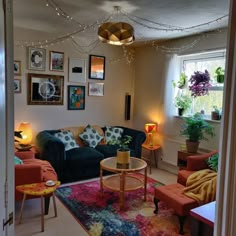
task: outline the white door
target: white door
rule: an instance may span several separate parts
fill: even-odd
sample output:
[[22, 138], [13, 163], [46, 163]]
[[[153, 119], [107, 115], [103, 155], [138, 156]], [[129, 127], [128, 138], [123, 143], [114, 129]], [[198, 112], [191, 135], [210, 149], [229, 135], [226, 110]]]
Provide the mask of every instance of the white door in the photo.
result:
[[14, 236], [14, 226], [13, 222], [3, 227], [3, 221], [7, 221], [9, 219], [9, 215], [14, 214], [14, 149], [13, 129], [14, 119], [13, 115], [14, 113], [14, 107], [13, 80], [13, 42], [12, 32], [13, 28], [12, 21], [12, 0], [0, 0], [0, 236]]

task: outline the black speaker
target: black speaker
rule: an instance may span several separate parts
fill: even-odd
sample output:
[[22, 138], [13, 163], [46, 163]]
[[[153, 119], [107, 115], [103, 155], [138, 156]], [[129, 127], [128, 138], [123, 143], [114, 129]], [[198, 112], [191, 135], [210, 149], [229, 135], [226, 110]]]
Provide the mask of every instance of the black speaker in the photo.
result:
[[131, 104], [131, 95], [127, 94], [125, 96], [125, 120], [130, 120], [130, 116]]

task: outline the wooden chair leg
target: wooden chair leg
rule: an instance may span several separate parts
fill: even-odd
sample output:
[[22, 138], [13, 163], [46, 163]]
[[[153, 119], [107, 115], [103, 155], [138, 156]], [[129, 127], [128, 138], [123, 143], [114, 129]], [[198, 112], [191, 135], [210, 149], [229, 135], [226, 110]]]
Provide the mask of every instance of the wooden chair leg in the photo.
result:
[[54, 208], [55, 217], [57, 217], [57, 210], [55, 196], [54, 191], [52, 194]]
[[41, 196], [41, 231], [44, 232], [44, 209], [43, 196]]
[[184, 229], [183, 229], [186, 217], [187, 216], [178, 216], [180, 229], [179, 228], [179, 233], [180, 235], [184, 235]]
[[155, 197], [154, 198], [155, 209], [154, 212], [156, 215], [158, 212], [158, 203], [160, 200]]
[[21, 223], [23, 211], [25, 201], [26, 197], [26, 195], [24, 192], [23, 199], [21, 205], [20, 214], [19, 221], [19, 225]]
[[50, 196], [46, 196], [45, 198], [44, 196], [45, 210], [44, 214], [47, 215], [48, 215], [50, 202]]

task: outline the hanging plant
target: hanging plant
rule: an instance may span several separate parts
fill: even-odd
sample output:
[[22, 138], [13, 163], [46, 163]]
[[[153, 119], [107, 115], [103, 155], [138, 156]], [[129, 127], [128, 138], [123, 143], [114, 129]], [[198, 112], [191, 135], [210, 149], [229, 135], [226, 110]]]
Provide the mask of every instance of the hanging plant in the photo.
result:
[[211, 87], [210, 80], [210, 75], [208, 71], [206, 69], [205, 72], [197, 71], [192, 75], [191, 76], [189, 82], [190, 80], [191, 86], [190, 84], [189, 89], [191, 92], [191, 96], [197, 97], [198, 96], [203, 96], [209, 93], [208, 92], [209, 87]]

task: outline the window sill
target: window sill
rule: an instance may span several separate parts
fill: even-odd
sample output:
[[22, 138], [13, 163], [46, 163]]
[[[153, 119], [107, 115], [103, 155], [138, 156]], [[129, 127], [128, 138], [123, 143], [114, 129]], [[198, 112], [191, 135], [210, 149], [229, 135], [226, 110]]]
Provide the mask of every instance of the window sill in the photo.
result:
[[[204, 120], [212, 123], [219, 123], [220, 125], [221, 121], [222, 120], [213, 120], [206, 117], [205, 116]], [[175, 118], [184, 119], [182, 118], [186, 118], [189, 116], [182, 116], [174, 115]]]

